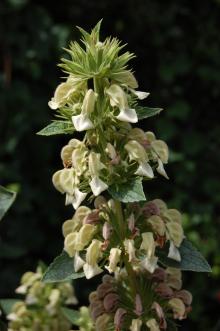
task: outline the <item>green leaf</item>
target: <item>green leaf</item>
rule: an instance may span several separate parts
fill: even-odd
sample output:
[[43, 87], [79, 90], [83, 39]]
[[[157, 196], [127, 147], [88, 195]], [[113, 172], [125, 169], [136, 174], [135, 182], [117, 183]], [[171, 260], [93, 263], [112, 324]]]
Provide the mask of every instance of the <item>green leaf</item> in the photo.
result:
[[190, 241], [184, 239], [179, 249], [181, 257], [181, 262], [178, 262], [174, 260], [167, 257], [168, 253], [168, 249], [161, 251], [163, 250], [158, 250], [157, 254], [159, 258], [159, 260], [163, 265], [176, 268], [187, 271], [202, 272], [210, 272], [212, 271], [210, 266], [206, 260], [196, 248], [192, 245]]
[[43, 276], [42, 281], [46, 283], [63, 282], [68, 281], [70, 280], [84, 277], [84, 273], [83, 272], [79, 273], [74, 272], [73, 258], [69, 257], [69, 256], [64, 250], [59, 256], [55, 258], [53, 262], [51, 263], [46, 271]]
[[74, 325], [78, 325], [78, 321], [80, 317], [80, 313], [77, 311], [72, 309], [66, 308], [62, 308], [62, 311], [64, 315], [68, 320], [70, 322]]
[[154, 116], [159, 114], [163, 109], [161, 108], [157, 108], [145, 107], [137, 106], [135, 109], [139, 120], [140, 120]]
[[111, 185], [108, 190], [112, 197], [115, 199], [125, 203], [130, 202], [141, 201], [145, 201], [146, 199], [143, 189], [142, 182], [143, 181], [139, 178], [134, 178], [127, 182], [119, 185], [115, 184]]
[[61, 121], [55, 120], [57, 121], [54, 121], [37, 133], [38, 135], [47, 136], [62, 134], [70, 134], [74, 132], [74, 129], [72, 123], [67, 121]]
[[10, 314], [12, 311], [12, 309], [15, 303], [19, 302], [22, 300], [14, 299], [1, 299], [0, 301], [0, 305], [2, 308], [2, 309], [6, 315]]
[[5, 188], [1, 186], [0, 187], [0, 220], [2, 219], [5, 214], [11, 206], [14, 201], [16, 197], [16, 193], [8, 190]]

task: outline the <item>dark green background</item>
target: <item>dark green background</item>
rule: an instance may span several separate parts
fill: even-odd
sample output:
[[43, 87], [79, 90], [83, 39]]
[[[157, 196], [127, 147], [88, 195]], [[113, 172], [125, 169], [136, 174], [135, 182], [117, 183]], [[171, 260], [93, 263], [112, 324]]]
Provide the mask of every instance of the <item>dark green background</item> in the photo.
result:
[[[60, 224], [72, 214], [72, 209], [63, 207], [63, 197], [52, 187], [51, 180], [52, 173], [61, 166], [59, 155], [62, 145], [68, 141], [68, 137], [59, 137], [46, 138], [34, 135], [52, 119], [53, 113], [46, 105], [59, 81], [61, 74], [56, 65], [63, 54], [62, 47], [66, 47], [71, 39], [78, 38], [78, 33], [74, 27], [79, 25], [86, 29], [93, 27], [100, 18], [104, 18], [102, 29], [103, 38], [109, 35], [116, 36], [128, 44], [128, 49], [138, 55], [132, 63], [142, 90], [150, 91], [151, 95], [145, 104], [149, 106], [161, 106], [166, 110], [159, 116], [144, 122], [141, 126], [146, 130], [154, 130], [159, 137], [167, 141], [171, 151], [170, 163], [167, 168], [171, 181], [160, 178], [151, 182], [146, 188], [147, 198], [161, 197], [169, 201], [169, 206], [179, 208], [185, 213], [184, 226], [189, 237], [201, 250], [213, 267], [213, 275], [185, 273], [185, 287], [190, 288], [194, 295], [193, 311], [189, 321], [183, 323], [181, 330], [220, 331], [220, 258], [219, 254], [220, 172], [220, 131], [219, 116], [220, 78], [220, 40], [219, 36], [220, 8], [220, 1], [178, 1], [140, 0], [134, 1], [110, 0], [96, 1], [80, 0], [76, 1], [64, 0], [55, 2], [19, 0], [4, 0], [0, 5], [0, 167], [0, 180], [2, 185], [9, 185], [19, 190], [18, 197], [13, 207], [0, 225], [0, 297], [11, 297], [22, 273], [29, 269], [34, 269], [39, 258], [48, 263], [61, 251], [63, 243]], [[77, 287], [83, 303], [88, 292], [95, 285], [94, 281], [82, 283]]]

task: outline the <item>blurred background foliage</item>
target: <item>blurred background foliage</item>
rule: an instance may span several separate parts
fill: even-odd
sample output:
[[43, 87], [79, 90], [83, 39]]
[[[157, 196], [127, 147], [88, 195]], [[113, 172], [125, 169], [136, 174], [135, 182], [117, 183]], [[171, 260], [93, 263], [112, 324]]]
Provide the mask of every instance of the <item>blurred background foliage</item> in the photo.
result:
[[[184, 212], [184, 227], [189, 238], [203, 253], [213, 267], [212, 275], [184, 273], [185, 287], [191, 289], [195, 297], [193, 308], [189, 321], [185, 321], [180, 329], [185, 330], [215, 331], [220, 330], [220, 258], [219, 251], [220, 211], [220, 159], [219, 155], [220, 145], [219, 102], [220, 92], [220, 45], [219, 36], [220, 0], [199, 1], [126, 0], [89, 0], [65, 0], [61, 2], [24, 0], [2, 0], [0, 4], [0, 147], [0, 180], [2, 185], [18, 191], [18, 197], [13, 207], [0, 225], [0, 297], [11, 297], [21, 275], [28, 269], [34, 270], [39, 259], [48, 263], [62, 250], [63, 240], [61, 233], [61, 223], [74, 212], [69, 208], [63, 207], [63, 199], [51, 185], [51, 175], [61, 165], [59, 154], [62, 145], [68, 141], [68, 136], [45, 138], [34, 134], [50, 122], [54, 113], [46, 106], [62, 74], [56, 66], [64, 52], [61, 47], [66, 47], [71, 39], [79, 38], [78, 32], [73, 28], [77, 25], [89, 30], [103, 16], [102, 36], [114, 35], [128, 44], [128, 49], [138, 55], [132, 63], [142, 90], [150, 91], [151, 95], [145, 103], [149, 106], [162, 106], [165, 110], [160, 116], [144, 122], [142, 128], [155, 131], [157, 136], [167, 141], [171, 152], [168, 170], [170, 181], [159, 179], [153, 181], [145, 187], [148, 198], [160, 197], [166, 199], [170, 207], [175, 207]], [[85, 303], [88, 292], [93, 288], [95, 281], [91, 281], [84, 284], [81, 280], [77, 286], [80, 295], [81, 303]]]

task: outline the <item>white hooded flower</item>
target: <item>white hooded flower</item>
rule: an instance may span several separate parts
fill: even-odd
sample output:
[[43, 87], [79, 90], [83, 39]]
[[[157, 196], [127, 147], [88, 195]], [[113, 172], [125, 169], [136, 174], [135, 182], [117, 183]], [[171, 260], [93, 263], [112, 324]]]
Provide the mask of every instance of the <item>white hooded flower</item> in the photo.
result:
[[159, 325], [156, 320], [157, 319], [152, 318], [150, 319], [146, 322], [147, 327], [151, 330], [149, 331], [160, 331], [160, 329]]
[[117, 264], [120, 262], [121, 250], [118, 248], [111, 248], [109, 258], [109, 266], [106, 266], [106, 269], [111, 273], [115, 272], [117, 268]]
[[134, 240], [132, 239], [125, 239], [124, 241], [124, 245], [126, 252], [128, 255], [129, 262], [135, 261], [136, 259], [135, 252], [136, 250], [134, 244]]
[[141, 329], [142, 324], [142, 320], [138, 318], [139, 319], [132, 319], [132, 323], [130, 327], [130, 331], [140, 331]]
[[141, 266], [145, 269], [152, 273], [153, 273], [157, 266], [157, 263], [158, 259], [155, 255], [155, 252], [156, 244], [154, 240], [153, 233], [151, 232], [145, 232], [147, 233], [142, 233], [142, 242], [140, 248], [140, 250], [144, 250], [146, 254], [145, 258], [141, 261]]
[[90, 114], [94, 111], [95, 107], [95, 103], [97, 95], [92, 89], [89, 89], [86, 94], [83, 101], [81, 114], [72, 116], [72, 121], [76, 130], [77, 131], [81, 131], [88, 130], [94, 128], [94, 126], [90, 118]]
[[115, 117], [120, 121], [134, 123], [138, 122], [138, 118], [135, 109], [133, 109], [129, 108], [126, 94], [122, 88], [118, 85], [116, 84], [112, 84], [107, 90], [106, 88], [106, 93], [109, 97], [111, 106], [119, 108], [119, 115]]
[[83, 83], [77, 78], [70, 76], [67, 80], [66, 82], [59, 84], [55, 91], [54, 96], [48, 104], [51, 109], [57, 109], [65, 105], [71, 97], [73, 95], [76, 93], [78, 93], [85, 85], [84, 81]]
[[136, 174], [141, 176], [145, 176], [149, 178], [153, 178], [154, 176], [153, 171], [151, 167], [148, 162], [149, 160], [146, 152], [143, 146], [136, 141], [134, 140], [130, 140], [125, 146], [125, 148], [127, 151], [129, 155], [130, 160], [134, 160], [140, 165], [135, 173]]
[[100, 160], [100, 154], [93, 152], [92, 151], [89, 155], [89, 170], [91, 178], [92, 178], [89, 184], [94, 195], [97, 196], [108, 188], [108, 185], [99, 178], [99, 174], [102, 169], [106, 167], [104, 165]]

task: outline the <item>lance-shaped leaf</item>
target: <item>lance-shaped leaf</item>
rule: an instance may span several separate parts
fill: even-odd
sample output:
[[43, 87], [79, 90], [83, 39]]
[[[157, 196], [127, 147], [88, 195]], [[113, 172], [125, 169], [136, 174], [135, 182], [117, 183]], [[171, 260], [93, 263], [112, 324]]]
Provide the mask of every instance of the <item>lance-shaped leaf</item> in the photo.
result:
[[47, 136], [62, 134], [70, 134], [74, 132], [74, 129], [72, 123], [67, 121], [60, 121], [56, 120], [54, 121], [37, 133], [38, 135]]
[[0, 187], [0, 220], [2, 219], [5, 214], [11, 206], [14, 201], [16, 197], [16, 193], [8, 190], [5, 188], [1, 186]]
[[10, 314], [12, 311], [12, 309], [15, 304], [21, 300], [15, 299], [1, 299], [0, 301], [0, 305], [2, 309], [6, 315]]
[[141, 201], [145, 201], [146, 199], [143, 189], [142, 182], [143, 181], [139, 178], [134, 178], [125, 183], [121, 184], [114, 184], [110, 186], [108, 190], [112, 197], [115, 199], [125, 203], [130, 202]]
[[66, 308], [62, 308], [62, 312], [64, 315], [68, 320], [70, 322], [74, 325], [78, 325], [78, 321], [80, 318], [80, 313], [77, 311], [72, 309]]
[[84, 277], [84, 272], [78, 273], [77, 274], [74, 270], [74, 265], [73, 258], [69, 257], [69, 256], [64, 250], [59, 256], [55, 258], [53, 262], [51, 263], [46, 271], [43, 276], [42, 281], [46, 283], [62, 282]]
[[179, 262], [176, 261], [167, 257], [168, 253], [168, 249], [162, 250], [158, 250], [156, 254], [159, 258], [159, 260], [163, 265], [176, 268], [187, 271], [202, 272], [210, 272], [212, 271], [210, 266], [206, 260], [198, 250], [192, 245], [190, 241], [184, 239], [179, 249], [179, 250], [181, 257], [181, 261]]
[[145, 107], [137, 106], [136, 108], [135, 106], [136, 113], [138, 117], [139, 120], [145, 119], [159, 114], [163, 109], [161, 108], [157, 108]]

